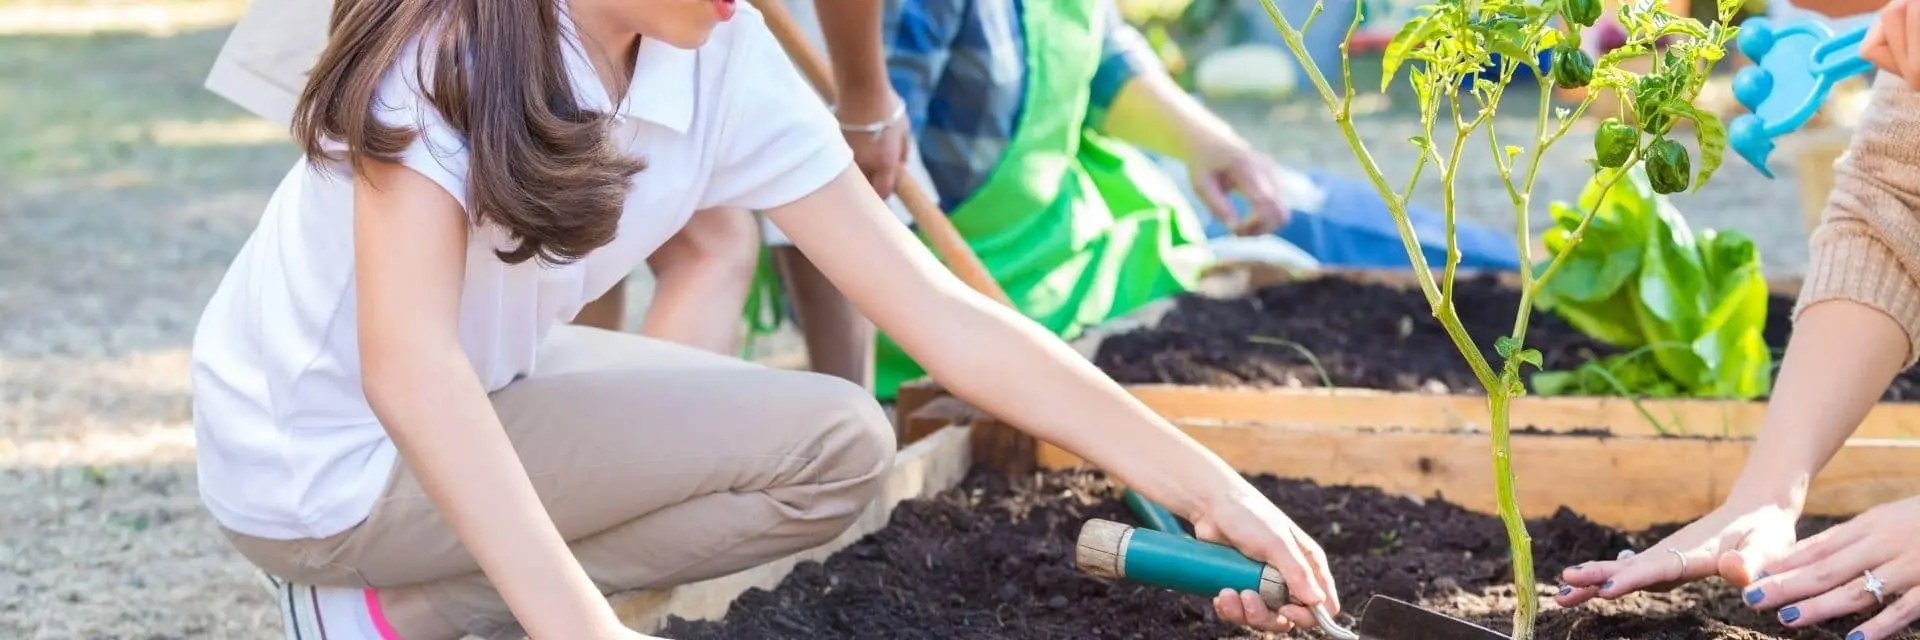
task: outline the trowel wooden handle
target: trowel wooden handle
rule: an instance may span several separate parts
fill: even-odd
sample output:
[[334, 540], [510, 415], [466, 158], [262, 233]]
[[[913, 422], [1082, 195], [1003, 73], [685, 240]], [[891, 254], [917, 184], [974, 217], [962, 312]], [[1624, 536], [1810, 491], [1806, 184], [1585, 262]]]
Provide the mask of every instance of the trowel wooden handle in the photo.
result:
[[[935, 201], [931, 200], [909, 173], [903, 170], [899, 172], [895, 187], [895, 192], [934, 251], [957, 277], [971, 288], [1011, 308], [1013, 304], [1008, 296]], [[763, 14], [769, 29], [812, 86], [830, 103], [837, 101], [837, 92], [830, 67], [824, 57], [814, 49], [781, 0], [748, 0]]]
[[1283, 578], [1277, 570], [1247, 557], [1228, 547], [1180, 535], [1134, 527], [1103, 519], [1090, 519], [1080, 529], [1075, 555], [1076, 564], [1080, 570], [1092, 575], [1150, 585], [1211, 598], [1224, 589], [1257, 591], [1269, 607], [1276, 608], [1289, 603], [1289, 594]]

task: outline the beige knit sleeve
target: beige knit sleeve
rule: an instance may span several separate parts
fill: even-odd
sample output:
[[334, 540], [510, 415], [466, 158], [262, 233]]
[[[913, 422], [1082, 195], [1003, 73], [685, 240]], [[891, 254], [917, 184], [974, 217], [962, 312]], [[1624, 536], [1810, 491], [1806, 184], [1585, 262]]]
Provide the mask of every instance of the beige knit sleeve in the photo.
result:
[[1882, 73], [1874, 82], [1871, 99], [1849, 147], [1835, 165], [1835, 182], [1820, 222], [1810, 237], [1810, 267], [1794, 313], [1796, 319], [1805, 308], [1824, 301], [1849, 299], [1886, 313], [1907, 331], [1910, 342], [1907, 363], [1910, 367], [1920, 356], [1920, 96], [1898, 77]]

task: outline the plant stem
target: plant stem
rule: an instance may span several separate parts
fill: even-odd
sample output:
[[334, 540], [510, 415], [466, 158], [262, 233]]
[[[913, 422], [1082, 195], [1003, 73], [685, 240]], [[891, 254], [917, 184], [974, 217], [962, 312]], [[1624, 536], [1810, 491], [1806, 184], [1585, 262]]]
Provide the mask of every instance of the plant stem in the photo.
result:
[[[1513, 617], [1513, 639], [1530, 640], [1533, 636], [1534, 623], [1539, 609], [1539, 599], [1536, 592], [1531, 539], [1518, 505], [1511, 459], [1509, 411], [1512, 400], [1509, 388], [1489, 389], [1495, 479], [1499, 514], [1508, 535], [1514, 580], [1516, 607]], [[1517, 383], [1518, 360], [1510, 360], [1503, 368], [1502, 378]]]
[[[1304, 64], [1306, 75], [1320, 95], [1326, 107], [1334, 113], [1336, 123], [1370, 181], [1385, 201], [1413, 266], [1415, 277], [1434, 315], [1468, 363], [1477, 380], [1491, 392], [1500, 383], [1485, 357], [1471, 339], [1448, 300], [1444, 300], [1431, 268], [1423, 253], [1407, 212], [1407, 202], [1394, 191], [1355, 128], [1351, 118], [1351, 100], [1353, 93], [1347, 45], [1342, 43], [1343, 79], [1346, 85], [1344, 98], [1338, 97], [1314, 64]], [[1261, 0], [1286, 45], [1299, 60], [1312, 60], [1305, 48], [1301, 35], [1281, 13], [1273, 0]], [[1347, 41], [1351, 43], [1351, 33], [1358, 23], [1357, 13]]]

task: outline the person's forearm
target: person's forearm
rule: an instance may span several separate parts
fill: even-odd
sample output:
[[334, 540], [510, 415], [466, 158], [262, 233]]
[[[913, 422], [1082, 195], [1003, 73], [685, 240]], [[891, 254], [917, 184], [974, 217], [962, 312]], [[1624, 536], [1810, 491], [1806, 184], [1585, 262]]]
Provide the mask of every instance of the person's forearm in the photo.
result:
[[869, 96], [883, 94], [890, 89], [883, 37], [883, 0], [814, 0], [838, 90], [844, 101], [847, 96]]
[[1796, 322], [1760, 433], [1729, 499], [1778, 503], [1797, 510], [1803, 506], [1807, 487], [1817, 472], [1834, 456], [1903, 367], [1910, 344], [1906, 333], [1893, 319], [1868, 306], [1846, 300], [1831, 300], [1807, 308]]
[[924, 306], [922, 327], [907, 333], [886, 330], [947, 389], [990, 414], [1001, 417], [1039, 439], [1060, 446], [1107, 471], [1138, 492], [1191, 520], [1200, 514], [1208, 499], [1225, 497], [1238, 474], [1219, 457], [1165, 421], [1051, 333], [1029, 319], [967, 289], [914, 301]]
[[1241, 140], [1227, 123], [1185, 92], [1165, 73], [1156, 69], [1138, 74], [1117, 93], [1100, 128], [1102, 132], [1133, 144], [1184, 161], [1191, 161], [1196, 140]]
[[620, 625], [609, 606], [575, 559], [542, 506], [525, 471], [464, 354], [454, 344], [440, 348], [419, 347], [425, 355], [370, 361], [366, 375], [368, 399], [404, 458], [453, 531], [478, 562], [532, 638], [603, 638]]

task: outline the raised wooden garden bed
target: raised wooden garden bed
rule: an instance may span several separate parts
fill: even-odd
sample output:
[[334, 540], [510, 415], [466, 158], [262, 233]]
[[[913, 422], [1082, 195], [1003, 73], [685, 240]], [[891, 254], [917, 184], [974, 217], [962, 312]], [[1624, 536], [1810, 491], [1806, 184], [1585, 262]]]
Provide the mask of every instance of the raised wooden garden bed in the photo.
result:
[[[811, 638], [898, 638], [1235, 640], [1271, 637], [1216, 622], [1204, 598], [1093, 577], [1072, 568], [1076, 534], [1087, 518], [1137, 522], [1117, 498], [1118, 487], [1094, 471], [1048, 471], [1017, 478], [977, 469], [952, 491], [899, 503], [888, 526], [832, 554], [806, 553], [813, 561], [776, 569], [787, 576], [774, 587], [761, 571], [754, 590], [732, 586], [708, 596], [705, 620], [669, 620], [657, 633], [678, 640], [745, 640]], [[1323, 546], [1349, 610], [1376, 594], [1395, 596], [1502, 629], [1513, 603], [1503, 530], [1497, 518], [1436, 500], [1415, 500], [1364, 487], [1333, 487], [1270, 476], [1253, 477], [1254, 483]], [[1736, 591], [1709, 581], [1664, 594], [1643, 594], [1616, 602], [1598, 601], [1571, 611], [1549, 607], [1540, 620], [1539, 639], [1568, 640], [1831, 640], [1844, 634], [1856, 618], [1793, 634], [1768, 615], [1740, 606]], [[1627, 534], [1564, 511], [1530, 523], [1543, 591], [1560, 567], [1648, 545], [1670, 529]], [[1812, 518], [1801, 527], [1807, 535], [1832, 523]], [[721, 596], [736, 597], [729, 608], [720, 605]], [[952, 430], [934, 437], [954, 443]], [[1920, 640], [1911, 633], [1895, 640]]]
[[[742, 574], [628, 599], [620, 611], [637, 628], [680, 640], [784, 638], [1142, 638], [1172, 640], [1268, 637], [1216, 622], [1204, 598], [1097, 578], [1073, 569], [1074, 536], [1088, 518], [1136, 522], [1118, 499], [1119, 487], [1063, 450], [1030, 440], [927, 383], [903, 388], [897, 407], [905, 441], [887, 492], [855, 526], [833, 543]], [[1395, 596], [1501, 629], [1513, 605], [1505, 534], [1491, 508], [1487, 437], [1473, 431], [1485, 415], [1473, 395], [1381, 389], [1322, 389], [1217, 385], [1135, 384], [1135, 396], [1229, 459], [1324, 547], [1350, 610], [1374, 593]], [[1701, 433], [1665, 436], [1618, 399], [1529, 398], [1516, 409], [1515, 423], [1536, 425], [1513, 439], [1522, 504], [1529, 510], [1541, 593], [1548, 591], [1559, 568], [1649, 546], [1674, 527], [1655, 523], [1687, 520], [1711, 507], [1738, 466], [1760, 411], [1759, 403], [1643, 402], [1666, 421]], [[1843, 636], [1858, 617], [1795, 633], [1742, 605], [1731, 587], [1712, 580], [1672, 591], [1542, 613], [1539, 638], [1613, 640], [1807, 640]], [[1902, 402], [1890, 402], [1874, 413], [1871, 438], [1857, 439], [1814, 485], [1815, 511], [1845, 515], [1886, 499], [1920, 493], [1919, 454], [1908, 439], [1920, 419]], [[1800, 528], [1808, 536], [1836, 520], [1809, 516]], [[1382, 363], [1388, 369], [1419, 369], [1411, 355]], [[1093, 338], [1080, 345], [1099, 361]], [[1124, 334], [1124, 321], [1102, 335]], [[1152, 316], [1130, 326], [1156, 326]]]
[[[1401, 272], [1337, 272], [1294, 283], [1252, 282], [1247, 295], [1266, 304], [1272, 324], [1234, 311], [1234, 297], [1179, 310], [1170, 300], [1095, 331], [1075, 343], [1081, 352], [1123, 381], [1137, 398], [1219, 453], [1244, 473], [1271, 473], [1329, 484], [1357, 484], [1424, 498], [1437, 495], [1474, 510], [1492, 513], [1494, 503], [1485, 400]], [[1567, 506], [1603, 524], [1631, 529], [1695, 518], [1716, 505], [1738, 473], [1765, 409], [1765, 402], [1526, 396], [1513, 406], [1513, 456], [1522, 507], [1533, 518]], [[1905, 373], [1811, 489], [1808, 508], [1812, 514], [1849, 515], [1884, 501], [1920, 494], [1920, 402], [1920, 372]], [[1013, 472], [1078, 466], [1082, 461], [1057, 447], [1036, 442], [945, 395], [937, 385], [924, 382], [901, 391], [898, 408], [905, 442], [958, 421], [974, 423], [975, 458]], [[1499, 277], [1461, 277], [1456, 306], [1477, 338], [1476, 315], [1504, 331], [1516, 302], [1501, 298]], [[1527, 343], [1545, 350], [1548, 367], [1568, 367], [1605, 349], [1545, 314], [1538, 314]], [[1781, 348], [1797, 282], [1778, 282], [1768, 331], [1769, 342]], [[1315, 354], [1318, 368], [1291, 346], [1249, 343], [1247, 337], [1264, 331]], [[1344, 377], [1375, 388], [1318, 387], [1323, 370], [1338, 386]]]

